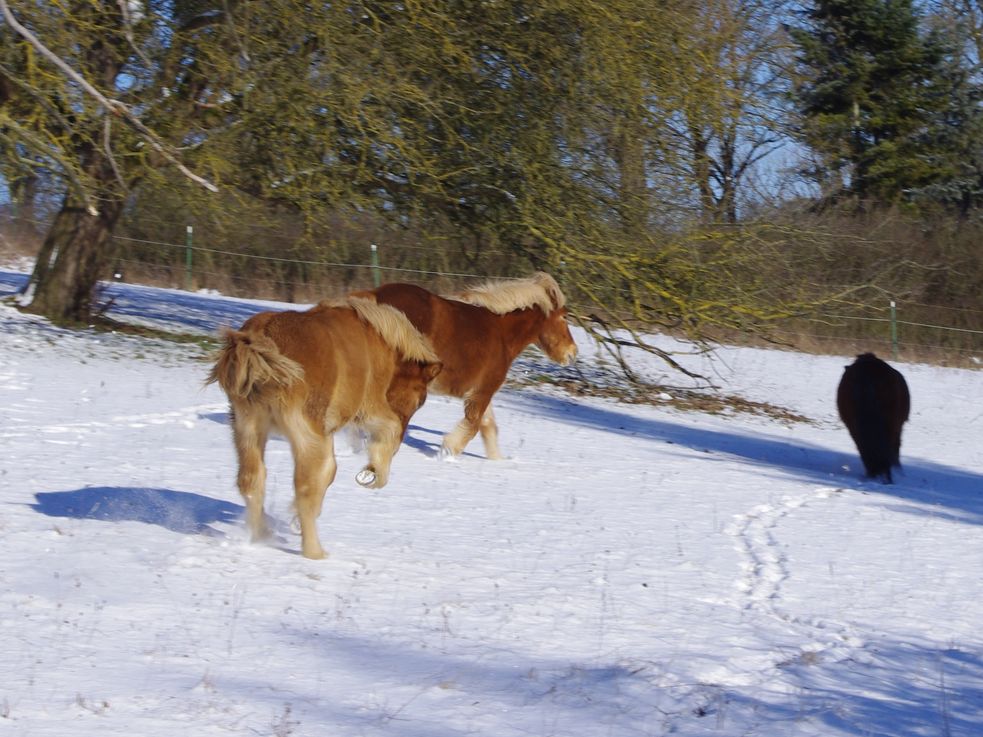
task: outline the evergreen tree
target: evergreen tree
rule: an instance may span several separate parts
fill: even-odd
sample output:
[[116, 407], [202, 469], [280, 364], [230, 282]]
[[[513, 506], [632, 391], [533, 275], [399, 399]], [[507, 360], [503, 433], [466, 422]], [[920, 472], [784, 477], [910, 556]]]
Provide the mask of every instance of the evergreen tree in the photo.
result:
[[947, 59], [943, 74], [950, 92], [948, 105], [935, 130], [932, 150], [941, 166], [947, 167], [948, 176], [912, 191], [912, 195], [917, 201], [934, 203], [964, 218], [983, 206], [983, 58], [983, 4], [958, 0], [943, 0], [929, 3], [929, 17], [935, 30], [952, 50]]
[[950, 106], [951, 78], [946, 76], [947, 49], [938, 35], [920, 30], [920, 18], [911, 0], [816, 0], [804, 14], [804, 24], [789, 31], [797, 44], [800, 76], [793, 92], [801, 118], [799, 132], [802, 141], [818, 155], [821, 163], [812, 174], [829, 198], [853, 197], [862, 204], [889, 204], [900, 200], [914, 189], [927, 187], [952, 176], [950, 159], [943, 155], [947, 136], [939, 135]]

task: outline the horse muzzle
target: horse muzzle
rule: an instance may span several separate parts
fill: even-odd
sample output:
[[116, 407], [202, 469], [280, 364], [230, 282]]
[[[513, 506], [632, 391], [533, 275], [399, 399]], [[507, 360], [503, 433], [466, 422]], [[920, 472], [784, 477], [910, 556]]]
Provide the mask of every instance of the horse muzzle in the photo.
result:
[[563, 365], [571, 365], [575, 363], [578, 355], [578, 350], [575, 344], [564, 351], [560, 363]]

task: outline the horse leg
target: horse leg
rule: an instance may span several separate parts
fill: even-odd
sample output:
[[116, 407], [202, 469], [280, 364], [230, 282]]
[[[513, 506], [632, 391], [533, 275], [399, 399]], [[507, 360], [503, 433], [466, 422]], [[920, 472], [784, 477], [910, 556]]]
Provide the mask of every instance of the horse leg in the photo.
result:
[[498, 428], [490, 401], [482, 416], [479, 427], [486, 453], [487, 459], [497, 460], [502, 458], [498, 442]]
[[233, 407], [233, 429], [234, 443], [238, 459], [237, 486], [246, 503], [246, 524], [253, 542], [268, 538], [270, 533], [264, 517], [264, 499], [267, 473], [264, 461], [264, 452], [269, 430], [268, 422], [246, 407]]
[[366, 422], [365, 426], [369, 433], [368, 452], [369, 464], [356, 475], [356, 480], [360, 485], [370, 488], [381, 488], [387, 484], [392, 459], [398, 449], [402, 438], [404, 424], [397, 415], [393, 413], [371, 418]]
[[441, 455], [453, 457], [459, 455], [479, 431], [485, 413], [490, 404], [491, 395], [480, 394], [465, 398], [464, 403], [465, 416], [452, 431], [443, 437]]
[[313, 441], [299, 442], [293, 446], [295, 465], [294, 475], [295, 495], [295, 507], [301, 528], [302, 550], [304, 557], [315, 559], [322, 559], [326, 556], [318, 537], [316, 521], [320, 515], [326, 490], [335, 478], [337, 467], [334, 451], [333, 437], [329, 436]]

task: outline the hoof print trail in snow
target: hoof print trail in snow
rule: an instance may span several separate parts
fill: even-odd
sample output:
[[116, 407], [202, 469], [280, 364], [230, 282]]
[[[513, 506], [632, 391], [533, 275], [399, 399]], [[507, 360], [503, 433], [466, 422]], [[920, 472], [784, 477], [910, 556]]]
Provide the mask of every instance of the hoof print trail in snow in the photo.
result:
[[[741, 574], [734, 586], [744, 598], [743, 608], [773, 617], [795, 628], [803, 639], [802, 651], [818, 659], [822, 653], [831, 654], [844, 648], [855, 649], [862, 646], [862, 641], [854, 635], [847, 625], [814, 618], [806, 620], [781, 609], [781, 584], [789, 575], [786, 558], [779, 548], [780, 544], [775, 531], [781, 520], [794, 511], [816, 500], [830, 498], [843, 489], [821, 488], [808, 494], [795, 497], [785, 497], [776, 503], [755, 506], [746, 513], [736, 516], [726, 531], [737, 538], [736, 546], [743, 559], [740, 565]], [[849, 653], [836, 656], [837, 661], [849, 657]]]

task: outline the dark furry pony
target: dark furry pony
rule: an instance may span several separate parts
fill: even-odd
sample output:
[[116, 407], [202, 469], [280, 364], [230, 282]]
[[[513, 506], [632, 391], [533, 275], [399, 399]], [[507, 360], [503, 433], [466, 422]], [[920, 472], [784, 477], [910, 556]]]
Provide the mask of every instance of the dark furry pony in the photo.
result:
[[908, 419], [910, 411], [910, 397], [907, 384], [901, 373], [872, 353], [859, 354], [853, 364], [846, 367], [837, 390], [837, 406], [840, 416], [856, 445], [868, 477], [878, 478], [887, 483], [893, 483], [892, 469], [899, 466], [902, 426]]

